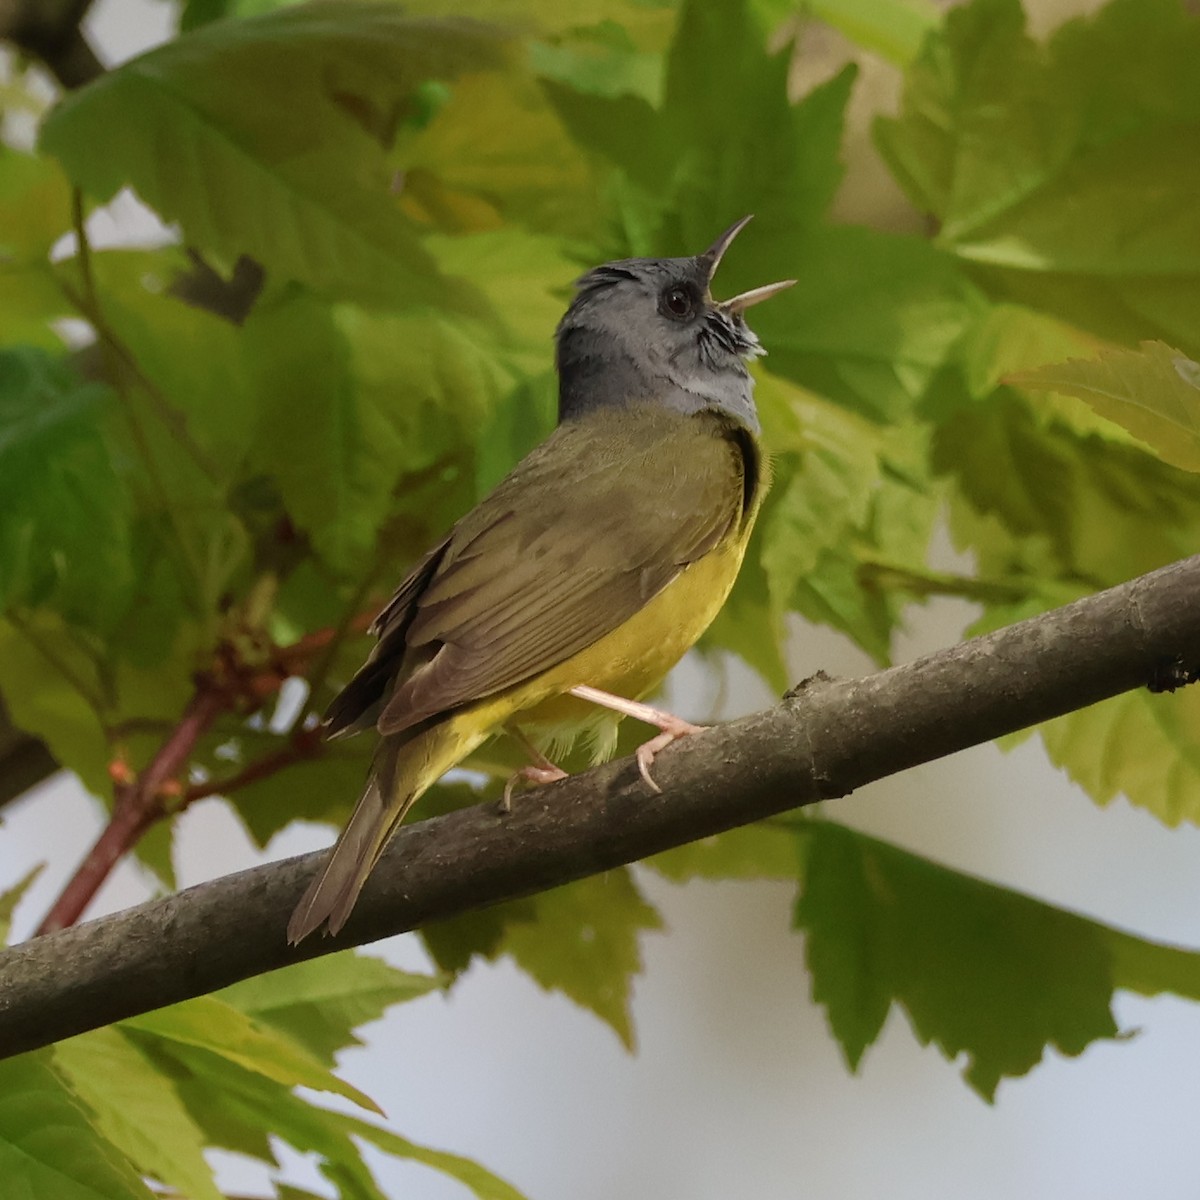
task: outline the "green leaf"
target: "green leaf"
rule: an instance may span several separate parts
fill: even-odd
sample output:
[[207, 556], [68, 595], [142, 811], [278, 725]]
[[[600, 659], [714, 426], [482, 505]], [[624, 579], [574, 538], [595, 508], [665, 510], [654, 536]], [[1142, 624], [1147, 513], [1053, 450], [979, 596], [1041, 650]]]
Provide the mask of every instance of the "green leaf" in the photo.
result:
[[51, 247], [72, 226], [71, 189], [61, 171], [49, 159], [20, 152], [6, 145], [0, 145], [0, 263], [46, 261]]
[[553, 368], [553, 333], [563, 313], [570, 282], [580, 273], [579, 263], [566, 252], [561, 238], [538, 235], [512, 226], [467, 234], [430, 236], [426, 245], [446, 273], [468, 275], [489, 301], [508, 336], [501, 342], [494, 332], [472, 329], [472, 336], [494, 345], [493, 353], [513, 354], [531, 375]]
[[405, 171], [406, 209], [454, 233], [503, 232], [504, 223], [513, 223], [527, 230], [585, 238], [593, 237], [602, 204], [596, 171], [549, 104], [533, 75], [509, 71], [480, 73], [460, 79], [431, 122], [400, 149], [399, 159]]
[[[239, 344], [233, 332], [209, 314], [196, 313], [166, 292], [182, 258], [177, 248], [152, 251], [115, 250], [92, 254], [93, 282], [108, 324], [113, 326], [122, 348], [108, 353], [96, 348], [88, 352], [94, 367], [114, 375], [121, 403], [111, 405], [104, 429], [115, 465], [135, 508], [131, 550], [135, 579], [119, 634], [112, 638], [113, 650], [144, 665], [157, 664], [168, 650], [185, 613], [201, 619], [192, 632], [213, 619], [224, 597], [241, 583], [236, 576], [250, 557], [249, 535], [228, 491], [230, 468], [243, 460], [247, 415], [257, 408], [245, 385], [234, 384], [243, 368], [235, 358]], [[78, 260], [70, 260], [57, 269], [73, 289], [83, 289]], [[136, 369], [126, 361], [126, 352], [145, 360]], [[212, 386], [200, 377], [212, 374]]]
[[631, 980], [641, 969], [639, 933], [662, 926], [657, 912], [641, 896], [628, 869], [622, 868], [524, 899], [428, 925], [420, 931], [430, 953], [440, 968], [456, 974], [464, 970], [476, 954], [493, 961], [505, 953], [546, 990], [558, 990], [608, 1023], [630, 1050], [634, 1044], [629, 1008]]
[[179, 1088], [194, 1116], [215, 1143], [275, 1164], [265, 1133], [279, 1137], [298, 1150], [320, 1156], [319, 1168], [347, 1200], [385, 1200], [353, 1139], [365, 1140], [392, 1155], [421, 1162], [462, 1182], [483, 1200], [522, 1200], [515, 1189], [479, 1165], [458, 1156], [422, 1147], [367, 1121], [318, 1107], [292, 1094], [286, 1086], [209, 1051], [180, 1043], [158, 1047], [180, 1079]]
[[807, 835], [807, 859], [803, 868], [803, 888], [796, 904], [794, 924], [806, 933], [806, 959], [812, 978], [813, 1000], [826, 1006], [833, 1035], [841, 1045], [851, 1069], [856, 1070], [865, 1050], [880, 1034], [897, 985], [884, 957], [891, 952], [889, 933], [881, 927], [880, 901], [873, 893], [860, 841], [837, 828], [820, 824]]
[[[936, 7], [927, 0], [805, 0], [804, 11], [832, 26], [856, 44], [899, 66], [907, 66], [915, 57], [925, 36], [938, 25], [941, 15]], [[795, 5], [772, 4], [784, 15], [791, 15]]]
[[184, 0], [180, 21], [180, 32], [186, 32], [215, 20], [233, 17], [250, 17], [295, 4], [299, 0]]
[[866, 421], [768, 375], [762, 375], [758, 393], [764, 421], [764, 440], [776, 453], [776, 476], [762, 515], [762, 548], [760, 558], [777, 615], [790, 611], [798, 584], [812, 576], [824, 551], [844, 542], [850, 530], [864, 526], [879, 472], [879, 441], [876, 431]]
[[[22, 623], [21, 629], [0, 619], [0, 688], [14, 726], [44, 740], [57, 761], [69, 765], [93, 795], [111, 795], [111, 780], [107, 772], [111, 754], [105, 730], [105, 715], [100, 711], [96, 662], [85, 653], [62, 620], [50, 612]], [[47, 648], [54, 658], [46, 658]]]
[[56, 319], [72, 315], [72, 308], [58, 283], [53, 270], [48, 264], [27, 264], [7, 262], [0, 256], [0, 326], [9, 342], [41, 347], [49, 351], [61, 350], [62, 341], [50, 323]]
[[63, 173], [48, 160], [20, 153], [0, 144], [0, 326], [8, 342], [24, 342], [57, 349], [61, 342], [47, 323], [70, 312], [70, 304], [56, 280], [49, 262], [49, 248], [71, 225], [70, 190]]
[[[883, 430], [867, 420], [769, 375], [762, 375], [759, 399], [764, 444], [773, 454], [774, 477], [742, 575], [731, 599], [732, 610], [716, 621], [714, 639], [741, 654], [761, 671], [777, 648], [785, 614], [794, 611], [844, 631], [880, 662], [888, 662], [891, 635], [901, 619], [901, 598], [877, 585], [869, 570], [884, 553], [917, 569], [923, 568], [938, 509], [937, 487], [929, 477], [925, 436], [919, 428]], [[765, 618], [751, 607], [764, 586], [770, 603]], [[782, 664], [770, 680], [780, 690], [787, 684]], [[762, 585], [754, 577], [755, 566], [762, 568]]]
[[1192, 66], [1200, 49], [1200, 27], [1175, 0], [1115, 0], [1093, 16], [1064, 24], [1044, 48], [1027, 37], [1019, 0], [979, 0], [950, 12], [942, 30], [928, 40], [907, 79], [901, 115], [878, 125], [878, 140], [896, 175], [916, 202], [939, 218], [938, 244], [976, 266], [978, 275], [997, 290], [1120, 341], [1155, 335], [1198, 354], [1200, 319], [1200, 235], [1192, 218], [1194, 197], [1200, 184], [1200, 160], [1191, 152], [1200, 126], [1200, 93]]
[[62, 360], [29, 347], [0, 348], [0, 607], [15, 603], [48, 603], [85, 627], [102, 628], [121, 607], [131, 583], [129, 503], [101, 429], [110, 396], [105, 388], [81, 380]]
[[249, 253], [280, 278], [301, 280], [321, 292], [379, 303], [408, 299], [468, 301], [469, 291], [449, 289], [390, 194], [385, 153], [420, 84], [500, 62], [504, 43], [494, 30], [454, 19], [409, 17], [394, 5], [363, 0], [320, 1], [237, 21], [214, 21], [115, 69], [65, 98], [42, 127], [42, 148], [60, 159], [72, 180], [102, 202], [127, 183], [168, 222], [179, 222], [189, 243], [232, 260]]
[[810, 232], [790, 230], [772, 243], [764, 243], [760, 252], [771, 259], [758, 268], [756, 282], [793, 272], [799, 283], [754, 313], [754, 326], [769, 354], [771, 370], [877, 422], [906, 421], [916, 401], [923, 397], [982, 308], [979, 297], [950, 258], [921, 239], [854, 227], [836, 227]]
[[309, 534], [321, 556], [342, 570], [349, 570], [371, 547], [392, 485], [404, 459], [385, 464], [387, 451], [396, 451], [394, 435], [377, 456], [372, 450], [352, 377], [348, 347], [333, 318], [332, 310], [313, 296], [296, 291], [259, 306], [243, 329], [251, 371], [259, 392], [260, 436], [252, 449], [251, 464], [271, 477], [294, 524]]
[[[1070, 357], [1085, 357], [1093, 354], [1104, 346], [1095, 337], [1051, 315], [1020, 305], [1001, 302], [982, 307], [977, 319], [967, 331], [958, 349], [958, 357], [965, 375], [968, 395], [980, 400], [1022, 372]], [[1073, 412], [1083, 406], [1072, 405]]]
[[302, 1086], [336, 1093], [367, 1109], [379, 1112], [378, 1106], [361, 1092], [330, 1073], [318, 1057], [284, 1034], [262, 1027], [233, 1006], [212, 996], [207, 996], [126, 1020], [120, 1027], [141, 1037], [200, 1049], [287, 1087]]
[[386, 1129], [354, 1117], [346, 1116], [342, 1119], [348, 1131], [394, 1156], [422, 1163], [455, 1179], [471, 1190], [481, 1200], [524, 1200], [523, 1195], [505, 1181], [470, 1159], [415, 1144]]
[[169, 413], [169, 429], [209, 477], [223, 483], [235, 478], [257, 433], [261, 407], [255, 391], [258, 381], [248, 367], [246, 339], [230, 321], [182, 301], [169, 291], [186, 263], [181, 254], [172, 248], [159, 252], [106, 252], [95, 255], [93, 269], [102, 295], [105, 318], [136, 361], [140, 372], [159, 389], [160, 413]]
[[567, 84], [580, 91], [613, 97], [627, 94], [641, 96], [648, 100], [656, 99], [661, 90], [663, 61], [659, 54], [642, 50], [625, 22], [608, 19], [594, 25], [574, 30], [572, 36], [532, 42], [530, 46], [530, 66], [541, 76]]
[[[1082, 435], [1097, 434], [1104, 438], [1127, 443], [1133, 441], [1127, 431], [1079, 399], [1021, 383], [1024, 373], [1068, 358], [1091, 357], [1106, 350], [1106, 345], [1094, 336], [1047, 313], [1020, 305], [1000, 303], [987, 306], [965, 335], [957, 350], [969, 396], [983, 400], [1002, 384], [1025, 387], [1036, 396], [1031, 407], [1034, 414]], [[936, 417], [957, 406], [966, 398], [960, 393], [951, 400], [944, 396], [924, 405], [927, 416]]]
[[967, 1054], [966, 1079], [989, 1101], [1001, 1079], [1028, 1073], [1049, 1046], [1076, 1056], [1093, 1040], [1118, 1036], [1110, 1009], [1112, 993], [1119, 987], [1150, 996], [1167, 992], [1193, 999], [1200, 997], [1200, 953], [1153, 942], [933, 863], [833, 823], [811, 821], [800, 832], [807, 859], [795, 924], [805, 931], [814, 998], [826, 1006], [830, 1023], [853, 1069], [879, 1033], [892, 1002], [903, 1006], [921, 1043], [936, 1042], [948, 1059]]
[[656, 855], [646, 860], [645, 864], [673, 882], [682, 883], [693, 878], [712, 879], [790, 879], [796, 876], [798, 861], [794, 830], [777, 824], [761, 822], [691, 842]]
[[[545, 34], [561, 34], [594, 27], [600, 22], [612, 18], [625, 24], [644, 16], [647, 8], [659, 7], [664, 0], [603, 0], [580, 0], [566, 7], [555, 0], [456, 0], [454, 11], [475, 19], [527, 28], [531, 26]], [[410, 0], [406, 8], [414, 13], [435, 14], [445, 11], [445, 0]]]
[[67, 1087], [52, 1068], [49, 1050], [15, 1057], [0, 1062], [0, 1177], [8, 1194], [30, 1200], [152, 1200], [152, 1195], [118, 1151], [98, 1134]]
[[318, 556], [340, 572], [357, 575], [365, 569], [399, 484], [403, 481], [403, 508], [412, 518], [407, 555], [413, 557], [467, 507], [474, 494], [473, 479], [460, 479], [470, 490], [457, 492], [450, 466], [470, 459], [470, 437], [518, 378], [498, 349], [494, 335], [476, 324], [434, 314], [374, 315], [349, 306], [332, 309], [308, 295], [294, 293], [262, 306], [246, 323], [244, 334], [261, 420], [251, 462], [272, 478], [294, 523], [310, 535]]
[[633, 1033], [629, 1008], [631, 980], [642, 968], [638, 937], [642, 931], [662, 928], [657, 911], [642, 898], [628, 870], [621, 868], [531, 897], [533, 920], [508, 925], [501, 948], [546, 990], [559, 990], [609, 1024], [627, 1048], [633, 1049]]
[[513, 923], [534, 921], [535, 911], [532, 900], [523, 899], [490, 906], [481, 910], [464, 913], [457, 917], [428, 923], [419, 930], [422, 942], [438, 967], [452, 976], [460, 975], [477, 955], [494, 961], [502, 951], [505, 932]]
[[1161, 342], [1144, 342], [1138, 351], [1111, 348], [1092, 361], [1074, 359], [1010, 375], [1010, 382], [1022, 387], [1054, 391], [1078, 397], [1092, 406], [1099, 414], [1120, 425], [1149, 446], [1167, 463], [1185, 470], [1200, 471], [1200, 365]]
[[[788, 56], [767, 53], [765, 32], [744, 3], [692, 1], [684, 5], [669, 59], [660, 137], [671, 157], [664, 163], [673, 192], [669, 222], [682, 250], [695, 254], [738, 214], [756, 213], [756, 242], [763, 247], [784, 230], [814, 223], [825, 211], [843, 175], [838, 159], [844, 113], [855, 74], [849, 67], [793, 105], [787, 97]], [[755, 287], [766, 279], [743, 253], [735, 261]], [[722, 285], [741, 290], [744, 280], [735, 269], [722, 274]]]
[[1200, 694], [1193, 688], [1170, 694], [1155, 694], [1140, 688], [1069, 714], [1038, 727], [1050, 760], [1063, 769], [1100, 804], [1107, 804], [1121, 793], [1132, 803], [1148, 810], [1170, 827], [1185, 821], [1200, 825]]
[[[278, 832], [295, 820], [334, 825], [343, 825], [365, 784], [373, 751], [369, 738], [323, 745], [318, 756], [275, 771], [239, 789], [229, 799], [257, 845], [263, 849]], [[287, 739], [280, 737], [245, 739], [240, 765], [221, 763], [215, 770], [234, 773], [243, 765], [284, 749]]]
[[[575, 139], [619, 167], [633, 190], [625, 190], [625, 224], [634, 252], [696, 253], [739, 214], [757, 213], [757, 227], [743, 239], [772, 249], [771, 262], [780, 262], [777, 238], [798, 226], [815, 221], [825, 210], [842, 175], [837, 159], [844, 110], [854, 75], [850, 69], [815, 90], [798, 105], [790, 104], [787, 92], [788, 56], [767, 54], [765, 33], [744, 2], [706, 3], [693, 1], [684, 5], [667, 64], [665, 98], [660, 109], [635, 96], [605, 97], [547, 81], [547, 92]], [[764, 276], [745, 281], [762, 260], [749, 259], [739, 242], [739, 253], [722, 274], [722, 285], [735, 290], [764, 283]]]
[[[519, 380], [494, 337], [476, 323], [426, 315], [375, 316], [345, 307], [337, 313], [338, 325], [347, 341], [358, 380], [361, 408], [398, 443], [406, 468], [415, 473], [457, 452]], [[404, 400], [397, 403], [395, 382], [404, 379]], [[541, 332], [548, 338], [553, 325], [546, 325]]]
[[[803, 834], [808, 850], [803, 890], [796, 909], [796, 925], [805, 931], [814, 998], [826, 1006], [832, 1028], [853, 1069], [879, 1033], [892, 1002], [903, 1006], [921, 1043], [935, 1042], [949, 1060], [966, 1054], [965, 1079], [989, 1101], [1002, 1077], [1024, 1075], [1041, 1060], [1047, 1045], [1076, 1056], [1092, 1041], [1118, 1035], [1109, 1006], [1115, 981], [1108, 929], [1093, 922], [1000, 887], [954, 872], [847, 829], [820, 821]], [[1193, 956], [1193, 971], [1200, 969], [1200, 956]]]
[[54, 1064], [92, 1114], [97, 1130], [144, 1174], [155, 1178], [193, 1200], [222, 1200], [203, 1155], [204, 1140], [200, 1130], [188, 1113], [170, 1079], [156, 1068], [117, 1027], [107, 1027], [57, 1044], [53, 1047]]
[[791, 599], [794, 609], [811, 622], [827, 625], [846, 634], [881, 667], [891, 663], [891, 638], [898, 621], [899, 599], [879, 589], [864, 586], [862, 562], [853, 550], [844, 546], [822, 550], [812, 575], [799, 581]]
[[340, 1195], [351, 1200], [386, 1200], [346, 1130], [349, 1119], [295, 1096], [288, 1085], [235, 1061], [219, 1051], [176, 1041], [157, 1041], [151, 1051], [177, 1079], [177, 1086], [195, 1121], [203, 1128], [210, 1143], [276, 1165], [268, 1137], [279, 1137], [302, 1153], [316, 1153], [323, 1174], [336, 1179]]
[[39, 863], [33, 867], [13, 886], [0, 893], [0, 945], [7, 944], [10, 938], [12, 918], [16, 908], [29, 888], [34, 883], [45, 867], [45, 863]]
[[1197, 955], [1195, 951], [1154, 942], [1118, 930], [1105, 928], [1113, 965], [1114, 977], [1118, 987], [1149, 997], [1168, 993], [1194, 1000], [1200, 1000], [1200, 973], [1197, 969]]
[[[946, 488], [934, 477], [929, 464], [929, 427], [913, 423], [888, 431], [881, 445], [879, 474], [871, 496], [867, 519], [855, 536], [827, 550], [826, 561], [808, 582], [808, 594], [821, 597], [838, 615], [837, 623], [881, 662], [889, 662], [891, 635], [904, 624], [907, 604], [928, 594], [882, 576], [877, 569], [884, 563], [905, 573], [910, 579], [928, 575], [928, 561], [939, 527], [944, 520]], [[833, 600], [840, 592], [845, 592], [841, 603]]]
[[[934, 465], [938, 471], [952, 473], [957, 488], [980, 513], [996, 516], [1021, 543], [1046, 547], [1035, 574], [1096, 588], [1110, 586], [1190, 554], [1194, 548], [1194, 532], [1200, 516], [1200, 483], [1195, 476], [1168, 466], [1136, 446], [1094, 437], [1080, 438], [1058, 423], [1041, 424], [1017, 396], [1002, 389], [982, 404], [963, 409], [942, 424], [935, 434]], [[980, 561], [982, 575], [1004, 574], [1004, 559], [1015, 551], [1013, 545], [1003, 545], [997, 560]], [[971, 523], [962, 507], [952, 510], [952, 522], [964, 533]], [[989, 556], [987, 541], [976, 538], [969, 544]]]
[[363, 1043], [354, 1033], [355, 1028], [379, 1019], [391, 1005], [420, 997], [443, 986], [440, 978], [400, 971], [373, 957], [347, 952], [299, 963], [231, 985], [214, 995], [253, 1019], [283, 1033], [330, 1067], [338, 1050]]

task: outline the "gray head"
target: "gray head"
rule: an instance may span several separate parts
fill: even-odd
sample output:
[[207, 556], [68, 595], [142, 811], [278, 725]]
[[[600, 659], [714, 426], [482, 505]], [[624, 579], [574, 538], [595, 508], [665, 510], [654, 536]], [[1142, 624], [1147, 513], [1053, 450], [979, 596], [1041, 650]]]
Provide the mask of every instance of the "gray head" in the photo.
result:
[[564, 422], [597, 409], [650, 401], [687, 413], [716, 408], [757, 434], [759, 423], [753, 399], [753, 381], [744, 363], [765, 352], [744, 319], [745, 309], [794, 284], [794, 279], [767, 285], [717, 304], [712, 298], [709, 285], [725, 251], [751, 217], [744, 218], [729, 229], [705, 252], [694, 257], [624, 260], [599, 266], [577, 281], [578, 293], [558, 327], [559, 419]]

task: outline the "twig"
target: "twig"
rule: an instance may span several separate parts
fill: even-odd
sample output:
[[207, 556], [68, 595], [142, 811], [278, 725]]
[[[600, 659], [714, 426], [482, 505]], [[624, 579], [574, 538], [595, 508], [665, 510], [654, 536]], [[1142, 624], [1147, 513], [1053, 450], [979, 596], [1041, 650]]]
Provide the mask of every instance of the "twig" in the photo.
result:
[[813, 677], [770, 710], [695, 735], [661, 753], [654, 766], [662, 794], [648, 795], [630, 758], [518, 797], [510, 814], [502, 817], [493, 804], [478, 805], [403, 828], [393, 839], [341, 935], [286, 945], [286, 920], [317, 867], [320, 853], [258, 867], [0, 953], [0, 1056], [23, 1051], [287, 965], [551, 887], [813, 802], [847, 794], [865, 783], [1144, 685], [1165, 661], [1200, 665], [1200, 555], [1109, 590], [899, 667], [849, 681]]
[[94, 273], [93, 257], [84, 222], [82, 191], [76, 187], [72, 193], [73, 228], [76, 236], [83, 294], [79, 294], [64, 280], [59, 281], [61, 289], [71, 303], [88, 321], [114, 358], [131, 374], [150, 401], [156, 416], [211, 482], [221, 479], [221, 470], [193, 438], [181, 413], [175, 409], [156, 383], [145, 374], [132, 351], [107, 319], [99, 302]]
[[[338, 640], [341, 626], [324, 628], [307, 635], [288, 646], [279, 648], [275, 657], [280, 670], [287, 676], [303, 675], [310, 660]], [[346, 626], [349, 631], [361, 633], [366, 631], [374, 620], [376, 614], [374, 608], [354, 614]]]
[[180, 810], [199, 800], [215, 795], [228, 796], [256, 782], [269, 777], [286, 768], [320, 755], [324, 745], [320, 729], [301, 729], [288, 735], [287, 743], [279, 749], [250, 762], [241, 770], [223, 779], [213, 779], [191, 785], [184, 790], [179, 805]]
[[202, 678], [181, 718], [148, 766], [131, 782], [117, 785], [112, 816], [97, 840], [64, 888], [37, 930], [38, 936], [66, 928], [77, 921], [118, 862], [151, 826], [170, 810], [165, 786], [174, 781], [186, 765], [199, 739], [229, 706], [229, 697], [209, 679]]
[[288, 733], [288, 744], [250, 763], [229, 778], [188, 785], [180, 781], [199, 740], [223, 714], [257, 709], [290, 677], [302, 672], [315, 655], [326, 656], [348, 629], [365, 628], [372, 618], [368, 613], [356, 613], [337, 627], [316, 631], [291, 646], [276, 650], [266, 665], [251, 668], [238, 661], [229, 645], [218, 647], [214, 672], [198, 676], [194, 695], [150, 763], [136, 775], [115, 781], [112, 817], [37, 929], [39, 935], [65, 929], [78, 921], [117, 863], [156, 822], [178, 813], [197, 800], [216, 794], [227, 795], [321, 752], [321, 734], [319, 728], [305, 729], [302, 724]]
[[949, 596], [990, 604], [1021, 601], [1028, 598], [1034, 586], [1013, 580], [983, 579], [930, 570], [918, 570], [908, 565], [894, 563], [885, 559], [867, 557], [860, 563], [857, 573], [860, 582], [864, 587], [893, 592], [903, 591], [922, 599], [934, 596]]
[[193, 554], [188, 539], [178, 520], [176, 512], [140, 421], [128, 394], [122, 385], [124, 378], [116, 363], [121, 357], [119, 340], [104, 334], [107, 327], [95, 292], [90, 249], [84, 222], [82, 193], [77, 187], [72, 194], [73, 223], [76, 236], [81, 276], [85, 292], [82, 297], [64, 281], [60, 280], [60, 286], [68, 298], [96, 329], [102, 351], [109, 361], [109, 373], [123, 402], [122, 409], [147, 478], [161, 508], [163, 519], [172, 532], [176, 551], [185, 574], [190, 580], [193, 600], [196, 604], [203, 595], [205, 575], [202, 564]]

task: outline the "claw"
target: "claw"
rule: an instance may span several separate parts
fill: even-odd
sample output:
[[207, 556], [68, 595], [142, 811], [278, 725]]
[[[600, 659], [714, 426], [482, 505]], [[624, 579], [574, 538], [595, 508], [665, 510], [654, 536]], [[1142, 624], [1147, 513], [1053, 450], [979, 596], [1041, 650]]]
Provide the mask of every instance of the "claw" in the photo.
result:
[[530, 764], [518, 769], [507, 781], [499, 806], [500, 813], [511, 813], [513, 793], [519, 780], [534, 786], [540, 786], [567, 778], [568, 774], [551, 761], [525, 734], [517, 725], [511, 723], [506, 726], [506, 730], [523, 748], [532, 760]]
[[663, 722], [660, 726], [661, 732], [655, 737], [638, 747], [635, 754], [639, 773], [649, 789], [656, 794], [661, 794], [662, 790], [650, 774], [650, 768], [655, 758], [660, 751], [677, 740], [695, 733], [703, 732], [708, 727], [696, 725], [666, 713], [662, 713]]
[[530, 764], [518, 769], [508, 780], [498, 807], [500, 812], [506, 814], [512, 811], [512, 797], [519, 780], [534, 786], [540, 786], [568, 778], [568, 773], [554, 765], [544, 766]]

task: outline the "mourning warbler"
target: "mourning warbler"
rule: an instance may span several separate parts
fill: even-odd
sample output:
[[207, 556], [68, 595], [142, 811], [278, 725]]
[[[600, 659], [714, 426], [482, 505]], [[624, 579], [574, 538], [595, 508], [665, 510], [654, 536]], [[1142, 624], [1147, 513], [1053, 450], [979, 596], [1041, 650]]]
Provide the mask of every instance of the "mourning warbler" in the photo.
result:
[[371, 627], [378, 644], [326, 713], [327, 733], [336, 737], [374, 727], [381, 737], [366, 790], [344, 831], [290, 919], [287, 934], [293, 944], [324, 924], [334, 934], [342, 927], [385, 844], [413, 803], [442, 775], [501, 727], [519, 739], [533, 760], [520, 774], [534, 783], [563, 775], [543, 751], [585, 731], [601, 759], [612, 751], [618, 721], [627, 714], [657, 726], [661, 733], [638, 751], [639, 768], [651, 788], [650, 765], [657, 750], [696, 727], [640, 702], [709, 626], [732, 588], [767, 483], [747, 360], [764, 352], [744, 321], [744, 310], [793, 282], [774, 283], [717, 304], [708, 290], [714, 271], [747, 217], [695, 257], [622, 260], [586, 273], [556, 333], [560, 423], [555, 431], [415, 565]]

